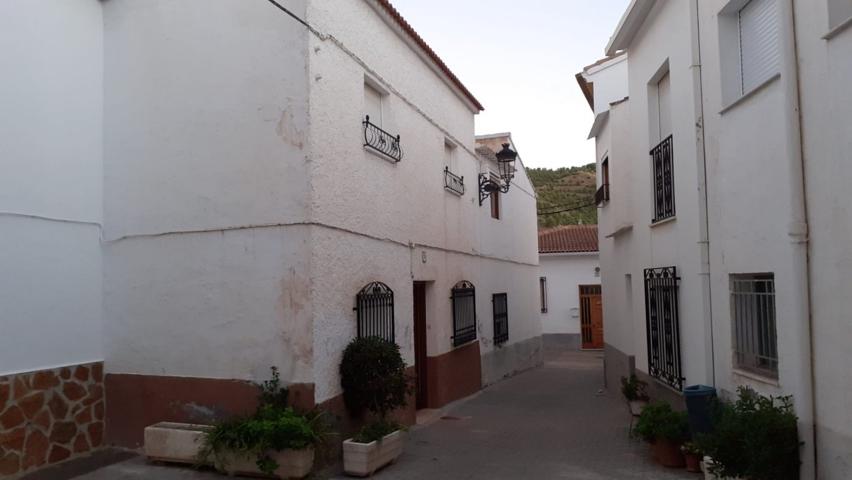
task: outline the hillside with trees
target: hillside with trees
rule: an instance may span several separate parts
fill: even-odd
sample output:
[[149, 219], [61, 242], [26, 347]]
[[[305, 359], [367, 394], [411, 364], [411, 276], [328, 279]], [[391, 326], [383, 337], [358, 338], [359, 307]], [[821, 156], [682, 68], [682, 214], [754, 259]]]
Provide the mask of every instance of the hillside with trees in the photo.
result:
[[[543, 168], [532, 168], [526, 169], [538, 195], [539, 227], [550, 227], [571, 224], [597, 224], [597, 208], [593, 205], [596, 188], [596, 182], [595, 163], [577, 167], [560, 168], [555, 170]], [[556, 213], [541, 215], [550, 212]]]

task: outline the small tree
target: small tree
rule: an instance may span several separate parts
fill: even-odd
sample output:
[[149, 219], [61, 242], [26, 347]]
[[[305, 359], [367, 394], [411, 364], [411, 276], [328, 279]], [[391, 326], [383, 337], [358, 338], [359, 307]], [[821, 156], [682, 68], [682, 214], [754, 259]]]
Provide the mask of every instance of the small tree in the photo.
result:
[[355, 416], [361, 416], [367, 409], [384, 420], [389, 412], [407, 404], [408, 385], [405, 373], [405, 363], [396, 344], [377, 337], [367, 337], [354, 339], [345, 349], [340, 367], [341, 381], [344, 392], [344, 401], [349, 411]]

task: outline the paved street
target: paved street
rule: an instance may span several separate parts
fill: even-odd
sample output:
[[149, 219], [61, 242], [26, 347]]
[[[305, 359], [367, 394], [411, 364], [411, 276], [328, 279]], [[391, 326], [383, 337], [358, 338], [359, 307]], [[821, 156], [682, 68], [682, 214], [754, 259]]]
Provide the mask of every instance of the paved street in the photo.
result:
[[[376, 474], [375, 479], [440, 480], [561, 479], [591, 480], [652, 479], [700, 479], [701, 475], [659, 467], [650, 460], [647, 446], [627, 437], [630, 418], [618, 392], [601, 392], [602, 366], [601, 354], [593, 352], [550, 352], [544, 366], [499, 383], [472, 397], [435, 414], [429, 423], [412, 429], [406, 451], [396, 464]], [[222, 477], [210, 472], [197, 472], [191, 469], [149, 465], [142, 458], [133, 458], [78, 477], [82, 480], [191, 479], [210, 480]]]
[[376, 475], [377, 479], [433, 480], [438, 479], [492, 480], [503, 479], [565, 479], [588, 480], [631, 479], [700, 479], [702, 475], [688, 473], [684, 470], [671, 470], [655, 465], [649, 457], [647, 445], [628, 439], [629, 414], [618, 392], [599, 393], [602, 380], [601, 353], [589, 352], [548, 353], [545, 366], [494, 385], [475, 397], [451, 409], [431, 425], [413, 430], [405, 452], [397, 463]]

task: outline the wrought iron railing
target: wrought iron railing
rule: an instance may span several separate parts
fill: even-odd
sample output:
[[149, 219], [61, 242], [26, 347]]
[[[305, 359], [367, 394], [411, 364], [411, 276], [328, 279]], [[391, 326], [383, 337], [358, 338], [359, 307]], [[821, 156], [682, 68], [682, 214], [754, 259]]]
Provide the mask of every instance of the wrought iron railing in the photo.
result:
[[610, 197], [609, 184], [604, 184], [595, 192], [595, 204], [600, 205], [605, 202], [609, 201]]
[[676, 267], [669, 267], [645, 269], [644, 276], [646, 315], [646, 328], [649, 370], [649, 374], [679, 391], [683, 389], [683, 383], [679, 331], [678, 285], [680, 280], [677, 275]]
[[357, 334], [359, 338], [375, 336], [393, 342], [395, 341], [394, 324], [394, 297], [393, 292], [386, 284], [379, 282], [373, 282], [364, 287], [356, 296], [356, 304], [355, 308], [357, 319]]
[[444, 177], [445, 189], [451, 192], [460, 196], [464, 195], [465, 191], [464, 178], [456, 175], [449, 170], [449, 167], [445, 167], [444, 173]]
[[394, 136], [382, 129], [378, 126], [370, 122], [370, 118], [368, 114], [363, 122], [364, 136], [364, 147], [369, 148], [388, 157], [395, 163], [401, 161], [403, 154], [400, 144], [400, 135]]
[[736, 275], [731, 278], [731, 296], [734, 336], [734, 350], [736, 366], [769, 377], [778, 378], [778, 362], [774, 275], [768, 273], [760, 275]]
[[495, 345], [505, 343], [509, 337], [508, 320], [507, 297], [506, 292], [492, 295], [493, 313], [494, 335], [493, 341]]
[[675, 216], [675, 210], [674, 183], [673, 172], [673, 137], [670, 135], [651, 150], [650, 154], [652, 158], [654, 181], [654, 217], [652, 222], [657, 222]]
[[456, 284], [451, 291], [451, 295], [453, 314], [453, 346], [459, 346], [476, 339], [477, 334], [475, 304], [475, 288], [469, 281], [461, 281]]

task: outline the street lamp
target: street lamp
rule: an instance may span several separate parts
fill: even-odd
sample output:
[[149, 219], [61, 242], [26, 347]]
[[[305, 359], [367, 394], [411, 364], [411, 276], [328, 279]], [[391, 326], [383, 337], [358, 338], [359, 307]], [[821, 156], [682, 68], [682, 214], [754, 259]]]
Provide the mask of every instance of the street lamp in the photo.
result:
[[507, 193], [509, 189], [511, 180], [514, 178], [515, 170], [515, 162], [517, 158], [517, 153], [511, 149], [509, 143], [503, 143], [501, 151], [496, 153], [499, 176], [499, 182], [492, 180], [488, 174], [482, 173], [479, 176], [480, 206], [482, 202], [492, 194], [498, 192]]

